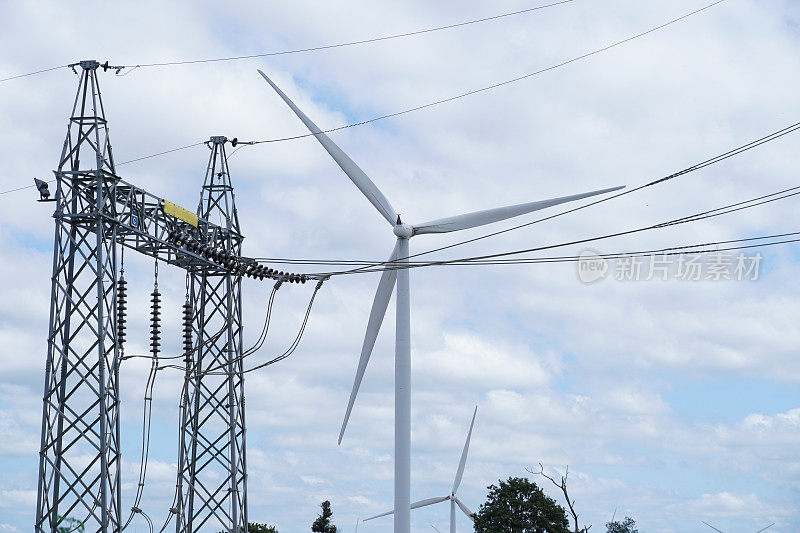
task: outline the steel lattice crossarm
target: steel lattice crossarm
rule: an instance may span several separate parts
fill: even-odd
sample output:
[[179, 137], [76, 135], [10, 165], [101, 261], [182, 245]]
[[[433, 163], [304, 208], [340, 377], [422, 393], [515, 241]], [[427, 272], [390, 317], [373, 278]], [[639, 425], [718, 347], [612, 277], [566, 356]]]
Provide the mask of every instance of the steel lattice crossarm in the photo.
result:
[[[125, 181], [107, 171], [102, 170], [106, 186], [114, 200], [102, 216], [111, 224], [116, 226], [116, 239], [119, 244], [189, 271], [205, 271], [212, 273], [232, 272], [257, 279], [283, 279], [290, 282], [304, 282], [317, 276], [276, 271], [257, 264], [254, 259], [231, 253], [225, 246], [229, 236], [234, 241], [242, 241], [242, 236], [234, 229], [228, 229], [212, 223], [173, 203]], [[95, 172], [75, 171], [61, 171], [56, 173], [59, 180], [68, 180], [72, 187], [62, 187], [58, 195], [64, 195], [64, 190], [87, 199], [96, 197]], [[76, 205], [83, 205], [86, 209], [61, 214], [65, 220], [76, 223], [92, 220], [96, 213], [91, 203], [77, 202]]]
[[[222, 246], [229, 238], [241, 240], [242, 236], [207, 221], [169, 201], [158, 197], [142, 189], [119, 179], [114, 189], [117, 206], [117, 215], [115, 221], [118, 226], [117, 239], [120, 244], [165, 262], [191, 271], [204, 270], [219, 272], [227, 271], [228, 267], [221, 263], [223, 259], [232, 258]], [[213, 251], [214, 259], [210, 256]]]

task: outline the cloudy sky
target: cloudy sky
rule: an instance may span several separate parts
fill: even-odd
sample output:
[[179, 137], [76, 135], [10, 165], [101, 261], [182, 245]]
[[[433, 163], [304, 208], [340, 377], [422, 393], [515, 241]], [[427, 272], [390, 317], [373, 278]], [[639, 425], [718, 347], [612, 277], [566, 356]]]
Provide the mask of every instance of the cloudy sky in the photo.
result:
[[[586, 285], [574, 263], [437, 267], [412, 271], [413, 405], [412, 499], [448, 494], [474, 405], [480, 406], [460, 499], [477, 510], [489, 485], [542, 463], [551, 473], [570, 468], [569, 488], [583, 521], [601, 531], [612, 516], [632, 516], [645, 532], [709, 531], [702, 519], [725, 531], [753, 532], [775, 521], [774, 532], [800, 530], [800, 325], [800, 255], [795, 244], [763, 248], [757, 279], [705, 280], [713, 261], [706, 257], [700, 281], [678, 279], [676, 257], [664, 281], [644, 262], [639, 280], [616, 280], [626, 265], [608, 261], [606, 277]], [[599, 55], [484, 93], [331, 135], [375, 181], [405, 219], [412, 222], [616, 185], [638, 186], [799, 121], [800, 5], [789, 0], [728, 0], [700, 14]], [[324, 129], [417, 106], [530, 73], [636, 34], [706, 5], [711, 0], [576, 0], [565, 5], [440, 32], [324, 51], [231, 62], [143, 68], [99, 75], [116, 159], [121, 162], [222, 135], [249, 140], [305, 134], [304, 127], [255, 71], [261, 67]], [[337, 525], [352, 532], [358, 519], [392, 508], [393, 314], [390, 307], [343, 444], [336, 443], [378, 274], [334, 277], [320, 293], [300, 348], [289, 360], [247, 376], [250, 520], [275, 523], [282, 532], [308, 531], [322, 499], [331, 499]], [[242, 55], [325, 45], [429, 28], [534, 7], [531, 1], [410, 2], [81, 2], [0, 2], [0, 78], [89, 58], [124, 65]], [[29, 189], [0, 194], [0, 532], [30, 531], [34, 516], [53, 233], [52, 204], [37, 204], [35, 191]], [[243, 148], [229, 159], [248, 256], [382, 260], [394, 244], [388, 227], [313, 138]], [[534, 247], [645, 226], [795, 187], [798, 139], [794, 134], [686, 176], [580, 212], [431, 255], [450, 259]], [[64, 69], [0, 83], [1, 191], [53, 176], [78, 78]], [[602, 253], [659, 248], [798, 231], [794, 198], [719, 217], [594, 243], [590, 249]], [[166, 517], [175, 480], [180, 372], [162, 371], [156, 383], [152, 458], [142, 507], [157, 523]], [[121, 177], [185, 207], [195, 207], [209, 152], [204, 145], [117, 167]], [[142, 393], [149, 363], [127, 360], [122, 367], [124, 508], [131, 504], [138, 466]], [[248, 366], [283, 351], [295, 334], [313, 287], [292, 285], [278, 292], [272, 334]], [[146, 353], [152, 262], [126, 254], [131, 305], [128, 352]], [[183, 275], [175, 268], [161, 268], [160, 285], [165, 294], [165, 352], [179, 350]], [[244, 280], [245, 344], [256, 340], [270, 285]], [[411, 242], [414, 253], [512, 226], [509, 222], [452, 236], [422, 236]], [[415, 533], [447, 528], [448, 510], [445, 505], [414, 512]], [[362, 525], [360, 531], [387, 531], [390, 519]], [[577, 255], [585, 249], [574, 245], [539, 255]], [[130, 530], [146, 532], [146, 522], [137, 518]]]

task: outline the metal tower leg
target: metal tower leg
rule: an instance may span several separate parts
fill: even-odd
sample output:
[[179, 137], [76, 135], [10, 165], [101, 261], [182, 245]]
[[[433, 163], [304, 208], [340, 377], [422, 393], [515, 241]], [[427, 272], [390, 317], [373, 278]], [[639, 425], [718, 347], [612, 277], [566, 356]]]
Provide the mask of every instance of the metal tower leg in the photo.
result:
[[[191, 271], [191, 289], [195, 315], [196, 341], [199, 346], [187, 367], [188, 395], [183, 405], [179, 470], [180, 497], [176, 532], [189, 533], [198, 531], [206, 524], [236, 532], [245, 531], [247, 522], [245, 443], [244, 386], [242, 353], [241, 300], [240, 273], [222, 273], [200, 268]], [[201, 241], [213, 240], [221, 243], [227, 253], [240, 255], [242, 241], [225, 152], [226, 137], [212, 137], [208, 144], [211, 152], [198, 210], [199, 217], [220, 223], [222, 236], [198, 235]], [[204, 369], [219, 368], [215, 371], [204, 373]]]
[[[37, 533], [54, 533], [62, 516], [82, 520], [86, 532], [119, 532], [121, 516], [118, 375], [118, 348], [116, 340], [116, 226], [113, 221], [116, 215], [115, 190], [117, 180], [96, 73], [99, 62], [83, 61], [78, 64], [79, 86], [56, 176], [57, 181], [52, 291], [44, 390], [37, 506], [35, 529]], [[92, 163], [81, 168], [80, 156]]]

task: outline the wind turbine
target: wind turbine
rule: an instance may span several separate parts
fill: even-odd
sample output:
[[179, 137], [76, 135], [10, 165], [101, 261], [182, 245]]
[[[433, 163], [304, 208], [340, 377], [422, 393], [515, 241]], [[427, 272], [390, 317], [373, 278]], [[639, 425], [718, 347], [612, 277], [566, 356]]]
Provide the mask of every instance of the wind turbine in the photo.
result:
[[[700, 521], [709, 527], [720, 533], [724, 533], [723, 531], [703, 520]], [[769, 525], [755, 532], [756, 533], [761, 533], [765, 531], [775, 525], [775, 523], [774, 522]]]
[[617, 187], [568, 196], [474, 212], [414, 225], [405, 224], [385, 196], [357, 164], [307, 117], [260, 69], [261, 77], [266, 80], [311, 132], [344, 172], [393, 228], [396, 243], [389, 258], [390, 268], [384, 271], [381, 277], [370, 314], [353, 387], [339, 437], [341, 443], [360, 385], [395, 285], [397, 285], [396, 313], [395, 380], [394, 506], [395, 512], [394, 533], [410, 533], [410, 527], [411, 372], [410, 345], [410, 303], [408, 263], [410, 238], [417, 235], [452, 232], [482, 226], [553, 206], [621, 189]]
[[[477, 406], [476, 406], [472, 419], [466, 441], [461, 456], [451, 493], [447, 496], [427, 499], [416, 502], [411, 504], [411, 509], [419, 508], [450, 500], [450, 533], [456, 533], [456, 505], [473, 521], [473, 514], [457, 496], [457, 491], [462, 480], [467, 458], [472, 433], [477, 412]], [[393, 514], [395, 511], [390, 511], [365, 519], [364, 521], [371, 520]]]

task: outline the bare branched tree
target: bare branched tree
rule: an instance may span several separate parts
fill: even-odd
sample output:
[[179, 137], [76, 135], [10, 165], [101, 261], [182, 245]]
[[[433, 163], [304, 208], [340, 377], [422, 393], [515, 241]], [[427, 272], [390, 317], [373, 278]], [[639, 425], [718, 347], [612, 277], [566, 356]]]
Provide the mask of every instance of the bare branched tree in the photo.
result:
[[556, 479], [545, 473], [542, 463], [539, 463], [539, 470], [536, 471], [526, 468], [529, 473], [536, 475], [540, 475], [552, 482], [556, 487], [560, 489], [564, 496], [570, 513], [572, 516], [574, 523], [574, 533], [587, 533], [592, 526], [590, 525], [581, 527], [579, 524], [578, 515], [574, 507], [575, 501], [570, 499], [568, 492], [567, 483], [569, 472], [569, 468], [567, 465], [564, 476], [560, 476], [560, 482], [556, 481]]

